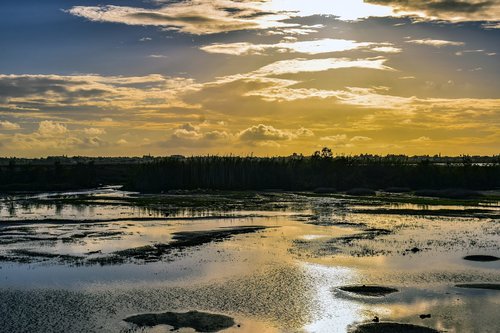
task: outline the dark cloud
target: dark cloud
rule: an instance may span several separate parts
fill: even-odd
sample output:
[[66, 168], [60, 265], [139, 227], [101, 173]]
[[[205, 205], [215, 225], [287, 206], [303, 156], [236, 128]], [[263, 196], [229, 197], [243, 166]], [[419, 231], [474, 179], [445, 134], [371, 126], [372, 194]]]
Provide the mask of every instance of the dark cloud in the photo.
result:
[[160, 24], [174, 24], [175, 22], [198, 23], [216, 22], [217, 21], [209, 17], [198, 15], [190, 15], [178, 16], [174, 17], [172, 16], [159, 13], [154, 13], [151, 12], [147, 13], [132, 13], [127, 15], [127, 17], [138, 19], [143, 19], [148, 20], [155, 21]]
[[382, 5], [392, 6], [401, 11], [423, 11], [431, 14], [448, 13], [479, 13], [495, 5], [495, 1], [471, 1], [449, 0], [433, 0], [429, 1], [423, 0], [368, 0], [365, 2]]
[[0, 76], [0, 98], [15, 97], [20, 97], [43, 94], [50, 92], [63, 94], [68, 93], [68, 85], [76, 86], [86, 84], [82, 81], [80, 82], [76, 81], [69, 83], [66, 80], [54, 78], [40, 77], [20, 77]]

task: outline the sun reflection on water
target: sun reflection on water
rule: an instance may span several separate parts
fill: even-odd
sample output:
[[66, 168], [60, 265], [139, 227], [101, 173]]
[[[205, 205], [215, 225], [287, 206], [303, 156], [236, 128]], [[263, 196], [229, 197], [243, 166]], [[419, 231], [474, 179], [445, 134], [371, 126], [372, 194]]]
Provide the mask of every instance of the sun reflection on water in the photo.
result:
[[303, 328], [308, 332], [320, 333], [323, 332], [335, 332], [344, 333], [352, 323], [361, 320], [364, 316], [362, 306], [350, 300], [337, 297], [333, 291], [333, 287], [343, 285], [351, 284], [358, 279], [358, 275], [353, 269], [346, 267], [334, 266], [330, 267], [316, 264], [304, 263], [303, 268], [308, 275], [314, 277], [314, 288], [313, 292], [318, 308], [314, 310], [313, 321]]

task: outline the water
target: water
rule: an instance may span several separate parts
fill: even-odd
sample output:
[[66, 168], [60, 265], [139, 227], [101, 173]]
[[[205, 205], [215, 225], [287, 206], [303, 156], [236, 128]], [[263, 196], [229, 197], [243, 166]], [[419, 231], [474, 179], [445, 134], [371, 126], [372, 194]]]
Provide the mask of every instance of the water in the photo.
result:
[[[457, 288], [460, 283], [500, 283], [500, 262], [468, 262], [462, 257], [471, 254], [500, 256], [500, 224], [496, 214], [498, 203], [486, 202], [469, 206], [438, 201], [428, 207], [409, 203], [407, 194], [401, 204], [384, 201], [383, 195], [374, 200], [341, 196], [311, 196], [304, 193], [229, 193], [146, 196], [121, 191], [116, 188], [106, 188], [93, 191], [6, 197], [0, 198], [0, 332], [88, 332], [171, 331], [169, 326], [161, 325], [150, 328], [138, 328], [122, 320], [133, 314], [170, 311], [181, 312], [195, 310], [232, 316], [238, 325], [223, 332], [347, 332], [357, 324], [371, 321], [377, 316], [380, 320], [415, 324], [450, 332], [497, 332], [500, 326], [500, 296], [497, 290]], [[144, 247], [159, 244], [176, 244], [178, 232], [194, 235], [209, 231], [217, 232], [258, 226], [266, 229], [215, 237], [171, 248], [161, 254], [144, 257], [141, 252]], [[382, 297], [367, 297], [340, 291], [341, 286], [362, 284], [395, 287], [398, 292]], [[420, 314], [431, 314], [431, 318], [420, 319]], [[384, 209], [371, 215], [368, 210]], [[125, 257], [116, 254], [131, 250]]]

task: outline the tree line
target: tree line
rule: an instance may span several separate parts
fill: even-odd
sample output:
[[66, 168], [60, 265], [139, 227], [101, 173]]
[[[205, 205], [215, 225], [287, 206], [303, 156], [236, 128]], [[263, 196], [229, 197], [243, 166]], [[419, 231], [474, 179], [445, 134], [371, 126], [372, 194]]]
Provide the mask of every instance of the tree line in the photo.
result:
[[191, 157], [176, 156], [157, 158], [148, 158], [142, 163], [116, 163], [116, 159], [107, 165], [105, 159], [97, 164], [91, 161], [73, 164], [61, 163], [56, 160], [51, 164], [32, 164], [28, 161], [18, 166], [15, 162], [0, 166], [0, 191], [16, 191], [59, 190], [95, 187], [101, 185], [124, 185], [127, 189], [144, 192], [165, 192], [171, 190], [191, 190], [200, 189], [223, 190], [287, 190], [296, 191], [325, 189], [343, 191], [355, 188], [379, 189], [398, 188], [405, 188], [413, 190], [458, 188], [480, 190], [500, 188], [500, 159], [496, 157], [482, 158], [488, 163], [478, 163], [476, 159], [466, 156], [456, 159], [451, 164], [447, 158], [418, 158], [399, 155], [379, 156], [366, 155], [350, 156], [334, 156], [328, 147], [309, 156], [295, 155], [284, 157], [195, 156]]

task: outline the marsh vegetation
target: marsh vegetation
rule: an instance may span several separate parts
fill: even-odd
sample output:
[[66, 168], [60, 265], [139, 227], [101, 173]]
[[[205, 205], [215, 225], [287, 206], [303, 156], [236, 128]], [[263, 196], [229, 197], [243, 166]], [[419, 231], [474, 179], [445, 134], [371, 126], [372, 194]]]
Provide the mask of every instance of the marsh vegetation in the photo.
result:
[[351, 156], [334, 156], [327, 147], [311, 156], [295, 155], [283, 157], [195, 156], [191, 157], [175, 156], [170, 157], [116, 158], [53, 157], [45, 160], [0, 159], [0, 191], [34, 191], [90, 188], [103, 184], [125, 185], [130, 190], [155, 193], [177, 190], [267, 190], [272, 189], [301, 191], [305, 190], [326, 193], [345, 191], [352, 195], [374, 195], [374, 190], [386, 189], [390, 192], [399, 193], [418, 191], [418, 195], [430, 197], [469, 198], [478, 196], [476, 190], [496, 189], [500, 187], [500, 160], [499, 156], [483, 157], [441, 157], [392, 155], [384, 156], [363, 155]]

